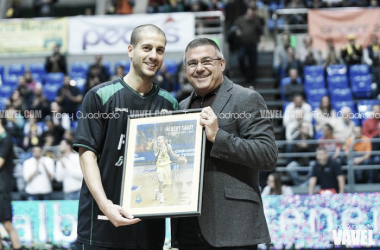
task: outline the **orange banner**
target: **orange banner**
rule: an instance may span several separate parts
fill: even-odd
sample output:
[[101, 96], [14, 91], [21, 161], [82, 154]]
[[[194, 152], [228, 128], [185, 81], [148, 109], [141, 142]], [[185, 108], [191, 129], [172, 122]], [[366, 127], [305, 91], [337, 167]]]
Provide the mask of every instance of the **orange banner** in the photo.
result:
[[363, 8], [350, 8], [338, 10], [336, 9], [328, 10], [309, 10], [308, 15], [308, 26], [309, 34], [313, 39], [313, 46], [321, 50], [326, 49], [326, 39], [332, 38], [338, 50], [343, 44], [347, 43], [347, 38], [349, 34], [354, 34], [356, 37], [356, 42], [365, 47], [369, 44], [371, 35], [376, 33], [380, 38], [380, 9], [378, 8], [371, 9]]

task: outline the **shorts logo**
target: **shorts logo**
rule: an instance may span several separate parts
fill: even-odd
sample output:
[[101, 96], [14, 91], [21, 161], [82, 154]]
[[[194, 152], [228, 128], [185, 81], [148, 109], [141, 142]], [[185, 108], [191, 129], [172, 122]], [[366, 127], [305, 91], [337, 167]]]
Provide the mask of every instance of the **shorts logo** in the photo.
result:
[[115, 162], [115, 166], [121, 166], [123, 163], [123, 156], [120, 156], [120, 157], [117, 162], [116, 164]]

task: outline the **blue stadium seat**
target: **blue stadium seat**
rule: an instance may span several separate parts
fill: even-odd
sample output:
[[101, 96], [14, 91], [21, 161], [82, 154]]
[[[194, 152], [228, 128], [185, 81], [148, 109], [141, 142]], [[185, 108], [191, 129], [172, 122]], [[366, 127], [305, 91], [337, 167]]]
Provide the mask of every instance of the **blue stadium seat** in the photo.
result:
[[334, 89], [341, 88], [349, 88], [348, 79], [346, 75], [332, 75], [334, 76], [329, 76], [327, 79], [328, 88], [330, 92]]
[[351, 89], [347, 88], [344, 88], [340, 89], [333, 89], [330, 93], [330, 98], [333, 103], [333, 101], [336, 102], [351, 101], [353, 100], [352, 93]]
[[322, 75], [315, 76], [309, 75], [305, 75], [304, 85], [305, 89], [305, 91], [307, 91], [311, 89], [316, 89], [325, 88], [325, 83], [324, 76]]
[[43, 75], [38, 74], [36, 73], [32, 73], [32, 78], [39, 83], [43, 84], [44, 80], [42, 79], [44, 79]]
[[116, 68], [120, 65], [124, 66], [125, 70], [125, 74], [127, 74], [129, 72], [130, 68], [130, 61], [128, 60], [125, 60], [121, 61], [115, 62], [114, 68], [114, 72], [116, 72]]
[[84, 94], [85, 87], [86, 81], [86, 79], [84, 78], [72, 78], [72, 81], [73, 79], [76, 83], [76, 85], [75, 86], [79, 88], [82, 94]]
[[3, 77], [4, 75], [4, 66], [2, 65], [0, 65], [0, 77]]
[[349, 74], [350, 78], [357, 76], [368, 75], [369, 73], [369, 66], [365, 64], [360, 64], [356, 65], [353, 65], [349, 67]]
[[371, 98], [372, 96], [372, 89], [371, 87], [372, 83], [372, 79], [370, 75], [358, 75], [356, 76], [351, 78], [351, 86], [352, 92], [355, 98]]
[[2, 79], [3, 85], [13, 86], [17, 86], [18, 84], [18, 76], [14, 75], [4, 75], [4, 77]]
[[380, 103], [379, 102], [377, 99], [372, 99], [370, 100], [361, 100], [357, 102], [357, 111], [361, 114], [362, 118], [362, 122], [368, 118], [372, 112], [372, 106]]
[[305, 66], [304, 69], [304, 76], [324, 76], [324, 70], [322, 66], [318, 65], [314, 65], [310, 66]]
[[60, 85], [62, 86], [63, 84], [64, 74], [62, 73], [47, 73], [45, 77], [45, 85], [47, 84], [51, 85], [53, 84]]
[[29, 65], [29, 69], [32, 74], [35, 74], [42, 75], [42, 76], [46, 74], [45, 66], [44, 63], [33, 63]]
[[16, 86], [15, 86], [4, 85], [0, 87], [0, 97], [2, 97], [9, 98], [14, 90], [15, 88], [16, 90]]
[[4, 97], [0, 97], [0, 110], [4, 110], [6, 106], [8, 99], [9, 98]]
[[43, 88], [44, 93], [46, 97], [49, 101], [54, 101], [57, 94], [57, 90], [63, 85], [61, 84], [52, 84], [46, 83]]
[[8, 75], [18, 75], [16, 76], [24, 75], [25, 73], [25, 65], [20, 63], [16, 63], [9, 65], [8, 70]]
[[308, 89], [310, 90], [306, 91], [307, 101], [309, 104], [315, 102], [320, 102], [321, 98], [328, 95], [327, 89], [325, 88], [322, 88], [318, 89]]
[[172, 59], [167, 59], [163, 61], [166, 66], [168, 73], [172, 74], [176, 74], [177, 72], [178, 65], [176, 60]]
[[338, 111], [337, 112], [341, 110], [341, 108], [346, 107], [346, 106], [351, 108], [352, 112], [354, 112], [356, 111], [355, 102], [353, 100], [341, 101], [333, 101], [332, 99], [331, 104], [334, 110]]
[[340, 75], [347, 75], [347, 69], [346, 65], [342, 64], [338, 64], [340, 65], [331, 65], [326, 68], [326, 70], [327, 76]]
[[86, 78], [88, 69], [89, 69], [89, 64], [86, 62], [75, 62], [71, 64], [70, 70], [70, 74], [74, 74], [72, 73], [79, 75], [83, 78]]
[[314, 110], [320, 106], [320, 100], [318, 101], [312, 101], [307, 103], [311, 106], [312, 110]]

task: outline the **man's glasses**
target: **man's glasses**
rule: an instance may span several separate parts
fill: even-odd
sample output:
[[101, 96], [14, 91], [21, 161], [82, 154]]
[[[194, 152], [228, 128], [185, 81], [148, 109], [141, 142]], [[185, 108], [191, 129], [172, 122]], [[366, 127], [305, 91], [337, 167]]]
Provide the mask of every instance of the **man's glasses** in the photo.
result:
[[187, 62], [187, 66], [189, 69], [193, 69], [197, 68], [197, 67], [200, 62], [202, 66], [207, 68], [215, 66], [213, 64], [214, 61], [219, 61], [223, 59], [221, 58], [214, 58], [216, 59], [210, 58], [205, 58], [200, 61], [196, 60], [192, 60]]

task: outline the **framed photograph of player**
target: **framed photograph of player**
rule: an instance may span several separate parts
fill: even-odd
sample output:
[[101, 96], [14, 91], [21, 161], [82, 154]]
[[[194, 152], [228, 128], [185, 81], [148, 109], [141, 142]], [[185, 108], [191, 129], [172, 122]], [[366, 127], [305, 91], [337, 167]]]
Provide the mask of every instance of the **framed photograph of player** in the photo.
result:
[[200, 215], [202, 201], [203, 173], [205, 138], [204, 130], [199, 123], [201, 109], [185, 111], [175, 111], [166, 113], [134, 115], [128, 118], [126, 138], [126, 149], [124, 155], [124, 168], [121, 195], [121, 206], [137, 218], [156, 217], [175, 217]]

